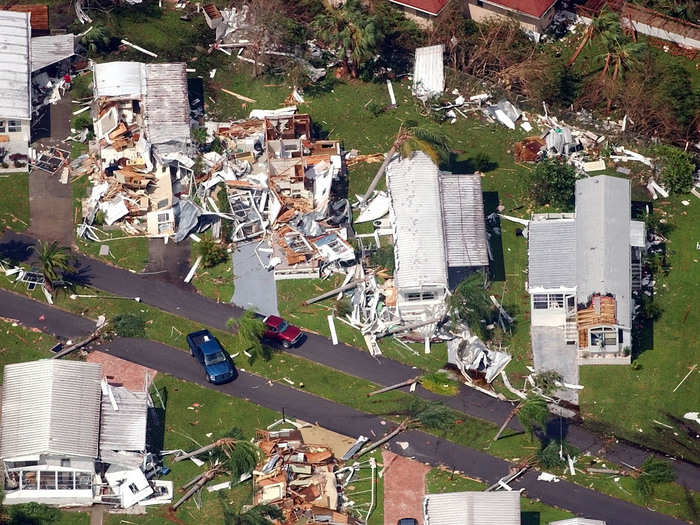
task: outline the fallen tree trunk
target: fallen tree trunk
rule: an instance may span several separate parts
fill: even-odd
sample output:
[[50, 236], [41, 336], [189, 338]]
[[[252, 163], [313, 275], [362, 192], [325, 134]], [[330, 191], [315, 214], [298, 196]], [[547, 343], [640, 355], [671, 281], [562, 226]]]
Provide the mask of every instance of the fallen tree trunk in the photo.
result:
[[202, 474], [202, 475], [198, 482], [191, 487], [173, 506], [173, 510], [175, 510], [184, 503], [198, 491], [200, 490], [210, 481], [217, 475], [217, 471], [213, 469]]
[[500, 437], [503, 432], [510, 422], [515, 416], [520, 409], [523, 403], [518, 403], [511, 411], [508, 415], [506, 419], [499, 429], [496, 435], [494, 436], [493, 441], [497, 441]]
[[362, 456], [372, 451], [381, 446], [385, 443], [389, 441], [399, 434], [407, 429], [409, 425], [409, 420], [404, 420], [397, 428], [379, 440], [368, 447], [360, 450], [356, 457]]
[[59, 352], [54, 355], [51, 359], [58, 359], [66, 355], [87, 345], [92, 342], [98, 338], [100, 334], [100, 330], [94, 332], [87, 338]]
[[407, 386], [418, 381], [421, 376], [416, 376], [416, 377], [406, 380], [396, 384], [379, 389], [374, 391], [367, 394], [367, 397], [369, 397], [382, 393], [397, 389], [402, 387]]
[[217, 441], [190, 452], [179, 455], [174, 457], [174, 462], [179, 462], [209, 451], [217, 447], [222, 444], [218, 439]]

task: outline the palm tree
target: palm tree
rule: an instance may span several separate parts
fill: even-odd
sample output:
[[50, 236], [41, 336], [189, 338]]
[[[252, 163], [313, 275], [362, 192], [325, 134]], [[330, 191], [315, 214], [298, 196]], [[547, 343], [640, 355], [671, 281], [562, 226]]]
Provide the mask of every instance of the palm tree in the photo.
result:
[[33, 246], [32, 250], [36, 253], [45, 281], [44, 285], [49, 292], [53, 292], [53, 281], [58, 281], [64, 272], [72, 272], [76, 270], [71, 263], [71, 258], [70, 249], [64, 246], [60, 246], [56, 240], [50, 243], [39, 240], [37, 245]]
[[80, 41], [87, 49], [90, 53], [94, 54], [98, 52], [109, 48], [111, 41], [111, 36], [106, 26], [98, 24], [96, 24], [84, 35], [81, 37]]
[[606, 49], [611, 49], [614, 42], [622, 38], [622, 30], [618, 14], [604, 9], [598, 16], [594, 18], [585, 31], [583, 39], [569, 61], [568, 66], [572, 66], [585, 46], [594, 40], [598, 40]]
[[676, 478], [676, 473], [672, 465], [665, 461], [658, 459], [653, 456], [649, 456], [642, 465], [641, 472], [636, 481], [636, 489], [645, 503], [654, 494], [656, 485], [663, 483], [673, 482]]
[[251, 310], [246, 310], [242, 316], [236, 319], [232, 318], [227, 321], [227, 327], [236, 330], [239, 341], [250, 354], [249, 360], [251, 363], [259, 356], [266, 360], [271, 359], [271, 352], [270, 348], [262, 344], [261, 339], [266, 330], [265, 326], [261, 319]]
[[471, 274], [457, 286], [454, 292], [449, 298], [448, 303], [452, 312], [454, 312], [458, 318], [466, 322], [472, 331], [483, 338], [487, 337], [484, 325], [489, 323], [494, 311], [494, 306], [490, 299], [489, 294], [485, 285], [487, 278], [485, 272], [479, 271]]
[[281, 509], [275, 505], [267, 504], [259, 504], [243, 512], [232, 509], [229, 505], [224, 504], [224, 525], [273, 525], [273, 520], [277, 520], [283, 517], [283, 513]]
[[541, 427], [545, 427], [548, 417], [548, 409], [545, 401], [541, 397], [529, 396], [524, 400], [520, 401], [511, 411], [495, 436], [492, 441], [497, 441], [511, 420], [517, 415], [520, 422], [524, 429], [534, 436], [534, 429], [535, 423]]
[[[611, 88], [614, 89], [617, 80], [623, 76], [625, 71], [631, 69], [638, 63], [638, 59], [646, 49], [646, 44], [642, 42], [635, 42], [630, 40], [625, 42], [617, 41], [614, 47], [608, 54], [605, 67], [603, 71], [603, 75], [607, 72], [609, 62], [614, 63]], [[607, 111], [610, 111], [612, 104], [612, 97], [608, 96]]]
[[374, 56], [377, 48], [383, 36], [376, 18], [367, 14], [358, 0], [350, 0], [342, 7], [317, 16], [312, 23], [320, 40], [330, 45], [335, 46], [346, 69], [353, 77], [357, 79], [361, 65]]
[[361, 201], [365, 203], [374, 190], [384, 174], [389, 163], [393, 158], [397, 150], [402, 158], [410, 157], [415, 151], [420, 150], [427, 154], [437, 165], [442, 157], [449, 151], [449, 141], [445, 135], [428, 128], [420, 127], [413, 121], [409, 121], [402, 124], [399, 129], [390, 149], [373, 180], [362, 198]]
[[189, 453], [176, 456], [173, 461], [178, 462], [192, 457], [207, 453], [209, 454], [209, 465], [206, 471], [197, 476], [183, 487], [183, 489], [189, 488], [185, 493], [173, 506], [173, 510], [175, 510], [209, 482], [221, 475], [227, 475], [235, 482], [244, 474], [251, 472], [254, 468], [261, 456], [259, 450], [255, 445], [244, 439], [240, 430], [233, 427], [229, 432], [219, 439], [210, 444], [195, 450]]

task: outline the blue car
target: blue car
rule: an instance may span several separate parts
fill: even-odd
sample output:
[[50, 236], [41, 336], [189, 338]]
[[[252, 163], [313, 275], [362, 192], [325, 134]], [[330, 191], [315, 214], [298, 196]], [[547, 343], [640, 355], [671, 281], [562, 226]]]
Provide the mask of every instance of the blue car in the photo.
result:
[[228, 353], [223, 349], [216, 338], [207, 330], [202, 330], [188, 334], [186, 338], [190, 349], [191, 355], [197, 359], [203, 367], [208, 381], [215, 384], [221, 384], [232, 380], [237, 377], [237, 372], [232, 360]]

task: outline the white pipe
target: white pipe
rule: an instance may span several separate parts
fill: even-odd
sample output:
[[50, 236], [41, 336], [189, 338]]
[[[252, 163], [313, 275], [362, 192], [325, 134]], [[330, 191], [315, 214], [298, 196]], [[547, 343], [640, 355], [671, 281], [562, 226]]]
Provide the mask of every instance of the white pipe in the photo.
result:
[[375, 477], [376, 469], [376, 462], [374, 458], [369, 459], [372, 474], [371, 491], [371, 499], [370, 506], [368, 510], [366, 515], [365, 522], [368, 522], [369, 517], [374, 509], [375, 503], [375, 485], [376, 481]]

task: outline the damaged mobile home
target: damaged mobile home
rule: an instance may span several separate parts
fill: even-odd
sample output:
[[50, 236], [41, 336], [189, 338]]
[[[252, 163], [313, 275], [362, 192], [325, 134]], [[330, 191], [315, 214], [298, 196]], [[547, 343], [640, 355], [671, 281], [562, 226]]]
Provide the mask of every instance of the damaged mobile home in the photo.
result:
[[98, 211], [103, 213], [105, 224], [111, 225], [120, 220], [128, 233], [144, 233], [153, 237], [167, 237], [175, 233], [175, 226], [185, 207], [177, 197], [187, 192], [192, 181], [194, 161], [189, 158], [190, 141], [190, 117], [185, 64], [146, 64], [134, 62], [111, 62], [94, 65], [94, 100], [92, 110], [95, 135], [95, 140], [91, 142], [89, 155], [78, 160], [75, 167], [78, 173], [88, 172], [94, 185], [89, 197], [83, 201], [83, 215], [85, 223], [92, 224]]
[[148, 410], [153, 406], [148, 392], [131, 390], [110, 385], [103, 379], [101, 364], [47, 359], [38, 361], [5, 365], [2, 392], [2, 420], [0, 424], [0, 455], [4, 468], [4, 504], [35, 502], [61, 506], [91, 505], [97, 503], [126, 508], [136, 505], [170, 503], [172, 496], [172, 482], [152, 479], [157, 471], [157, 463], [148, 451], [147, 434]]
[[[609, 176], [597, 176], [578, 180], [576, 184], [575, 214], [535, 214], [528, 226], [528, 240], [529, 260], [527, 289], [531, 299], [531, 331], [535, 368], [539, 370], [555, 370], [561, 374], [565, 383], [578, 385], [578, 364], [629, 364], [631, 360], [632, 322], [635, 305], [634, 293], [641, 288], [641, 258], [645, 248], [646, 236], [644, 222], [631, 220], [630, 184], [628, 180]], [[577, 403], [577, 391], [573, 390], [561, 393], [563, 399]]]
[[253, 473], [254, 504], [273, 504], [279, 507], [284, 514], [279, 523], [284, 524], [298, 523], [301, 519], [306, 523], [331, 523], [352, 525], [362, 523], [350, 513], [352, 504], [344, 493], [344, 488], [357, 474], [357, 466], [341, 467], [341, 461], [335, 457], [331, 449], [324, 445], [308, 444], [304, 442], [302, 434], [298, 429], [285, 429], [277, 431], [258, 430], [256, 443], [264, 455], [263, 461]]

